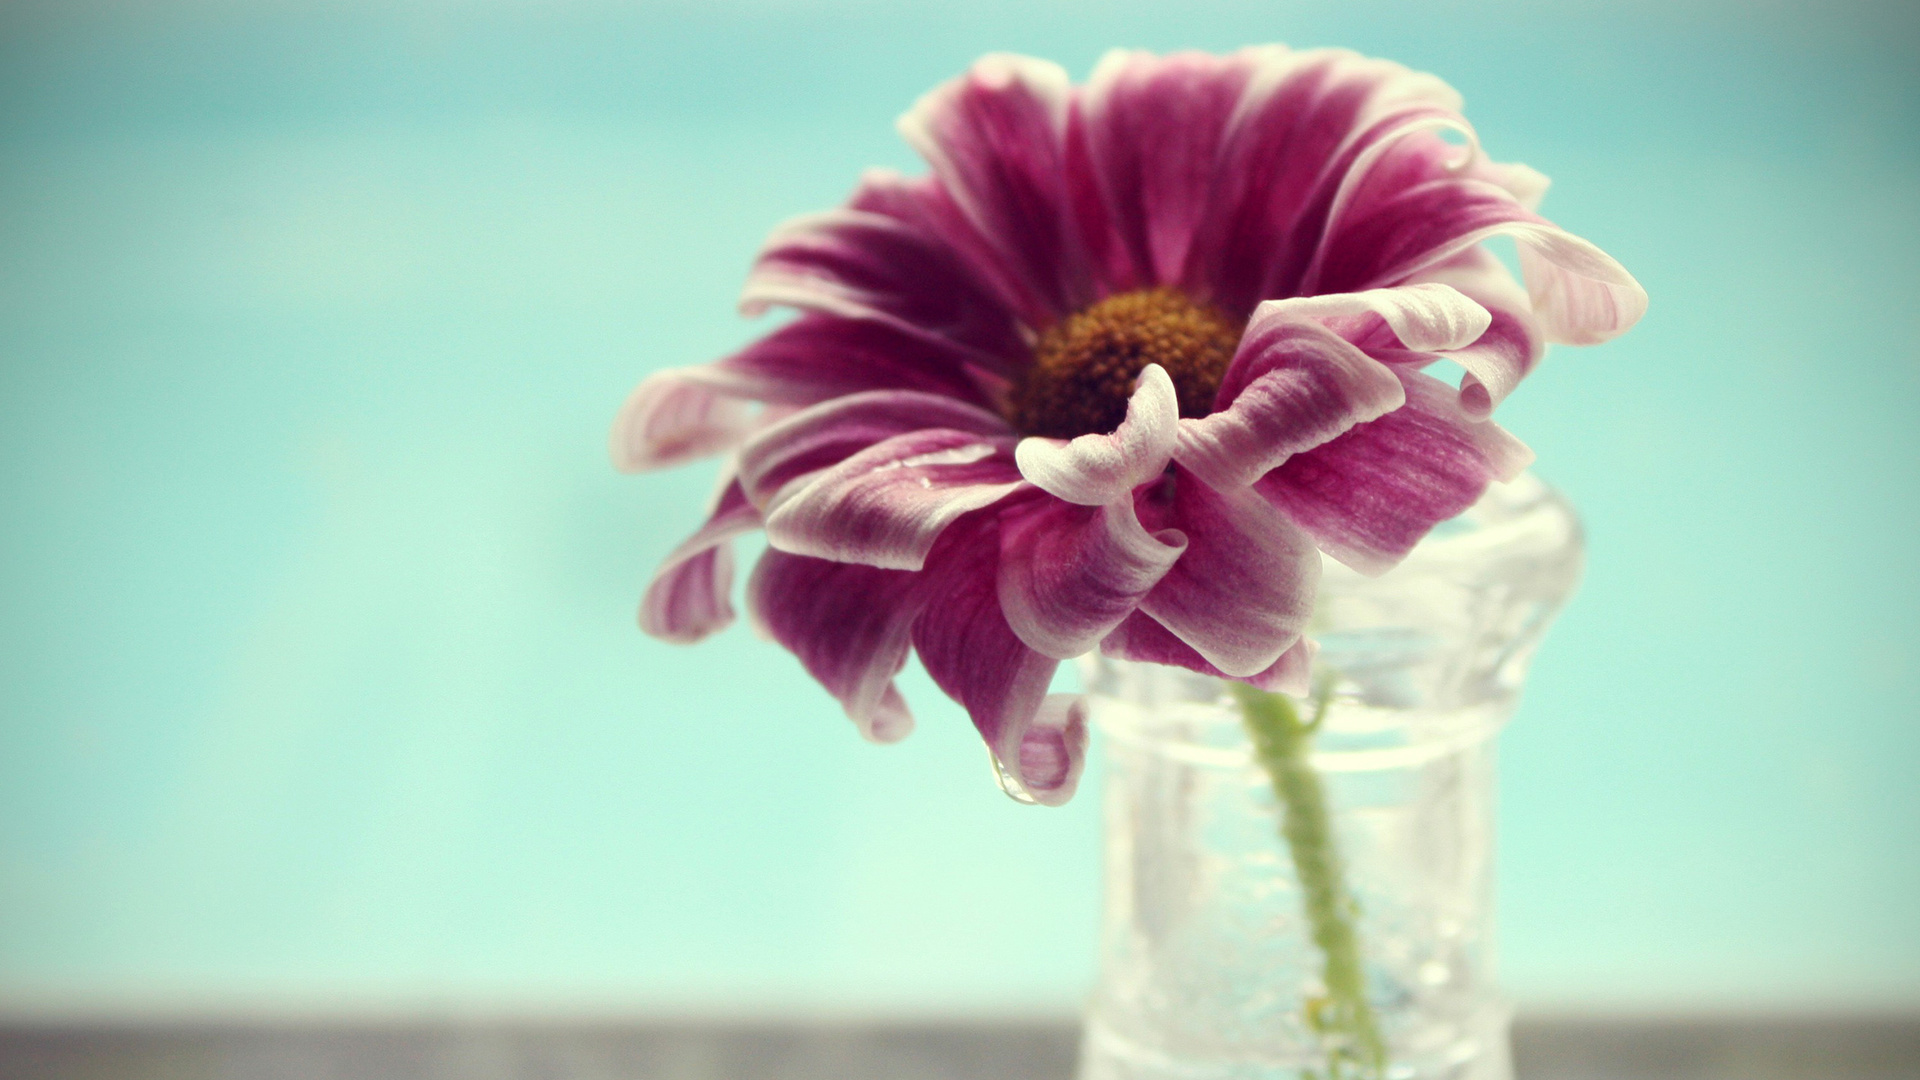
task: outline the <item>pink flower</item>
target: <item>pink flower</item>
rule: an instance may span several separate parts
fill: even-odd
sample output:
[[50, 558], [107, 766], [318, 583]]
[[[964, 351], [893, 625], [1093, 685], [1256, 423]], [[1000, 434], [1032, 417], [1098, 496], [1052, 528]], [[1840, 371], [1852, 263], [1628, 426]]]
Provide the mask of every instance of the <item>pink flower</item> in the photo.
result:
[[[621, 410], [611, 442], [618, 467], [636, 471], [731, 452], [708, 524], [670, 555], [645, 595], [641, 626], [666, 640], [694, 642], [731, 621], [731, 537], [764, 526], [770, 546], [746, 586], [751, 615], [835, 696], [867, 737], [890, 742], [913, 725], [893, 680], [912, 648], [940, 687], [964, 706], [1002, 765], [1041, 803], [1064, 802], [1078, 780], [1086, 734], [1077, 700], [1046, 693], [1058, 662], [1091, 650], [1237, 678], [1267, 689], [1302, 687], [1312, 653], [1301, 632], [1313, 607], [1322, 552], [1368, 574], [1388, 570], [1430, 530], [1527, 465], [1532, 453], [1487, 417], [1554, 343], [1592, 344], [1626, 331], [1645, 310], [1645, 291], [1608, 255], [1535, 214], [1545, 178], [1483, 157], [1453, 91], [1436, 78], [1348, 52], [1269, 46], [1224, 56], [1112, 52], [1081, 88], [1050, 62], [996, 54], [924, 97], [899, 122], [932, 175], [868, 174], [845, 205], [777, 228], [752, 269], [741, 303], [746, 314], [787, 306], [800, 316], [729, 358], [648, 377]], [[1480, 243], [1497, 234], [1517, 242], [1525, 288]], [[1466, 371], [1457, 389], [1421, 372], [1442, 357]]]

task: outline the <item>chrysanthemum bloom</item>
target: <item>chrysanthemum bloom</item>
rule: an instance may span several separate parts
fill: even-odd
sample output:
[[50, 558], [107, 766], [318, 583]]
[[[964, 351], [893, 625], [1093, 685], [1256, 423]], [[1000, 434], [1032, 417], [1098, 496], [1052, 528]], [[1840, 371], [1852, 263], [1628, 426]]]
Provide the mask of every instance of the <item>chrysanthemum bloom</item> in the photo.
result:
[[[1611, 257], [1534, 213], [1547, 181], [1531, 169], [1486, 160], [1449, 87], [1435, 77], [1342, 51], [1294, 52], [1274, 45], [1228, 55], [1110, 53], [1081, 88], [1050, 62], [996, 54], [922, 98], [898, 124], [932, 175], [867, 174], [844, 207], [792, 221], [774, 231], [751, 271], [740, 306], [749, 315], [784, 306], [799, 316], [731, 357], [648, 377], [621, 410], [611, 442], [618, 467], [638, 471], [729, 452], [710, 520], [667, 558], [643, 600], [641, 626], [662, 639], [693, 642], [731, 621], [731, 537], [764, 526], [770, 544], [746, 587], [751, 616], [830, 691], [868, 738], [895, 741], [913, 724], [893, 681], [912, 648], [938, 686], [962, 704], [1003, 766], [1038, 802], [1064, 802], [1078, 781], [1086, 733], [1076, 700], [1046, 693], [1058, 662], [1092, 650], [1239, 679], [1265, 689], [1300, 688], [1312, 656], [1305, 639], [1323, 553], [1370, 575], [1388, 570], [1430, 530], [1527, 465], [1531, 452], [1487, 417], [1554, 343], [1594, 344], [1626, 330], [1645, 310], [1645, 292]], [[1499, 234], [1516, 241], [1525, 288], [1480, 244]], [[1465, 369], [1458, 388], [1421, 372], [1442, 357]]]

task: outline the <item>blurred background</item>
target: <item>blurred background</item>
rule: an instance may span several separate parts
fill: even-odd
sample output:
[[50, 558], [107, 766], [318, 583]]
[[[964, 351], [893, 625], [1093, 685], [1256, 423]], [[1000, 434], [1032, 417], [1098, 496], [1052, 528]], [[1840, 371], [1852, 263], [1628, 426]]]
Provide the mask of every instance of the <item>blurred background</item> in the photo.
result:
[[1920, 573], [1920, 15], [1906, 2], [1159, 2], [748, 0], [660, 3], [83, 1], [0, 6], [0, 1008], [10, 1022], [457, 1016], [1070, 1018], [1091, 982], [1097, 908], [1097, 799], [1042, 811], [1003, 798], [964, 716], [914, 669], [905, 684], [922, 726], [904, 745], [868, 746], [788, 655], [739, 626], [691, 651], [642, 637], [632, 615], [654, 563], [698, 521], [712, 468], [621, 478], [606, 465], [604, 431], [627, 389], [652, 369], [709, 360], [765, 330], [732, 313], [746, 265], [772, 224], [840, 201], [865, 165], [918, 169], [891, 122], [919, 93], [990, 49], [1049, 56], [1082, 79], [1108, 46], [1344, 45], [1438, 73], [1462, 90], [1488, 151], [1556, 178], [1543, 211], [1620, 259], [1652, 293], [1646, 321], [1616, 344], [1558, 352], [1501, 413], [1586, 516], [1591, 556], [1585, 587], [1548, 641], [1503, 752], [1500, 894], [1504, 982], [1524, 1010], [1560, 1014], [1908, 1014], [1920, 1009], [1920, 708], [1914, 704]]

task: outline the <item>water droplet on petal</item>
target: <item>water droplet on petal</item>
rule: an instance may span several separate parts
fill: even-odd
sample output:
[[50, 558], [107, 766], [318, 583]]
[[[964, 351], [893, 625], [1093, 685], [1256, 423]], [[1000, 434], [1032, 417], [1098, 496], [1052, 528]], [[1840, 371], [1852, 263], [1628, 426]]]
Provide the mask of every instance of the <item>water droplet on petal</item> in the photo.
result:
[[1031, 795], [1017, 776], [1004, 765], [997, 755], [989, 750], [989, 755], [996, 781], [1003, 792], [1016, 802], [1026, 805], [1039, 805], [1039, 801]]

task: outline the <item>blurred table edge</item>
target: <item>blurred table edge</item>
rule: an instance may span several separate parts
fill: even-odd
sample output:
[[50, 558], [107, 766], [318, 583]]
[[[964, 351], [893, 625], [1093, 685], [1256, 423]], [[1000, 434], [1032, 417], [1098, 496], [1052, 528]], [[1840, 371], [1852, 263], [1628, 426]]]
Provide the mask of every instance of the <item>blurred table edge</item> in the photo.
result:
[[[322, 1080], [375, 1077], [391, 1080], [720, 1080], [815, 1080], [883, 1077], [889, 1080], [1064, 1080], [1072, 1074], [1078, 1027], [1070, 1017], [1030, 1021], [961, 1021], [475, 1020], [302, 1021], [101, 1023], [74, 1021], [0, 1021], [0, 1080]], [[1515, 1061], [1520, 1080], [1883, 1080], [1920, 1077], [1920, 1014], [1679, 1016], [1523, 1015], [1514, 1028]]]

